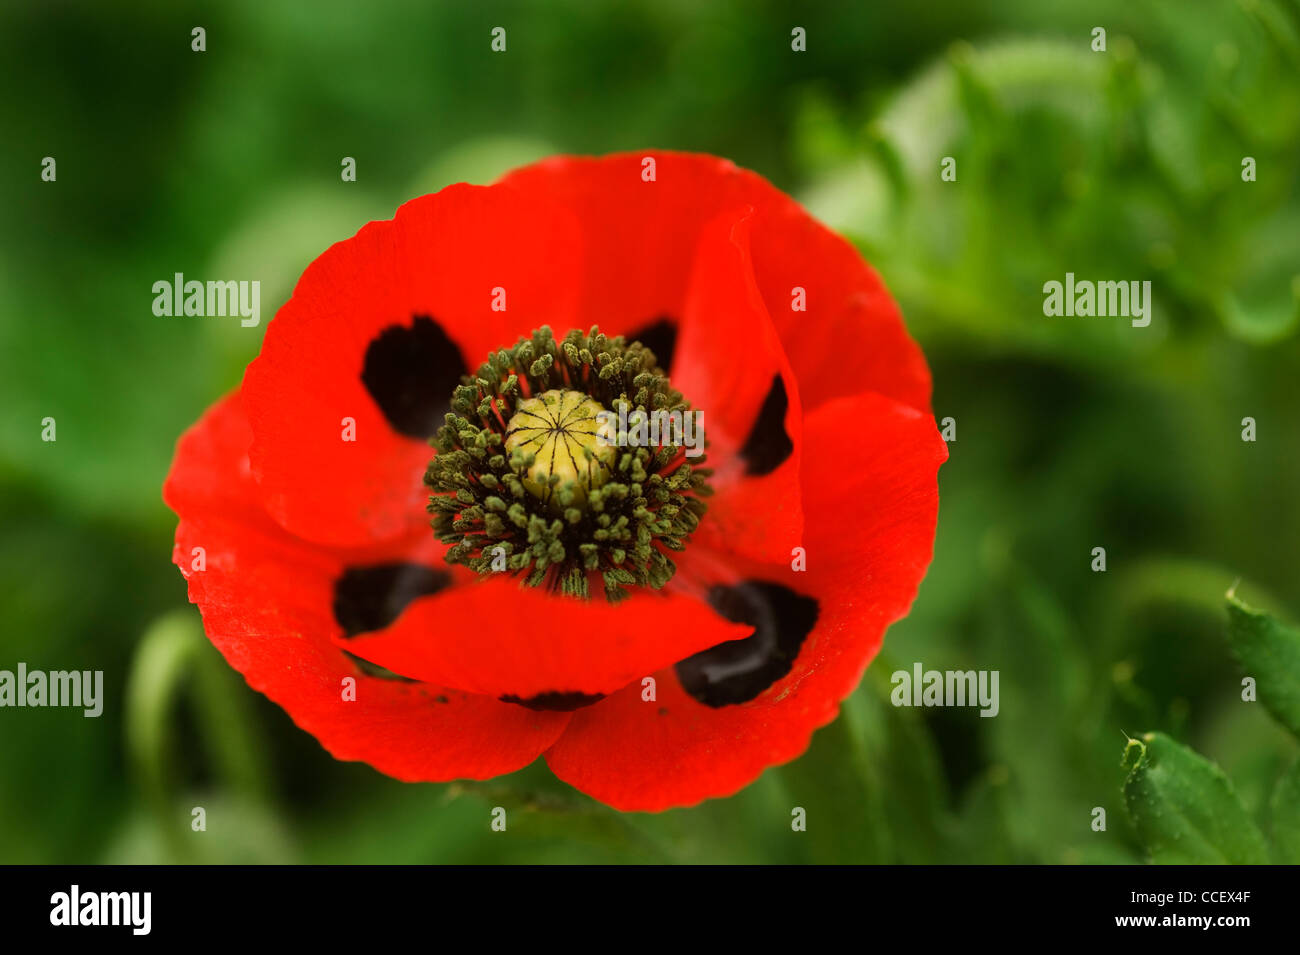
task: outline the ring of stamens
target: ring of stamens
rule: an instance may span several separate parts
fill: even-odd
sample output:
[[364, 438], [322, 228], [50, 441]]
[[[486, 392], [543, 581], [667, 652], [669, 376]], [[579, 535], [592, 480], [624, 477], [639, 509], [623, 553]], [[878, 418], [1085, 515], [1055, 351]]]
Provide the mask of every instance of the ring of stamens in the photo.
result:
[[507, 573], [528, 584], [587, 598], [594, 583], [612, 603], [628, 596], [630, 587], [662, 588], [677, 569], [667, 552], [683, 550], [706, 510], [704, 499], [712, 493], [702, 455], [687, 458], [681, 433], [660, 435], [657, 443], [630, 440], [626, 423], [655, 412], [688, 414], [691, 408], [659, 368], [652, 352], [639, 343], [605, 336], [595, 326], [586, 334], [574, 329], [557, 341], [546, 326], [509, 348], [496, 351], [452, 393], [452, 409], [432, 442], [436, 450], [425, 476], [434, 531], [450, 547], [445, 558], [484, 574]]

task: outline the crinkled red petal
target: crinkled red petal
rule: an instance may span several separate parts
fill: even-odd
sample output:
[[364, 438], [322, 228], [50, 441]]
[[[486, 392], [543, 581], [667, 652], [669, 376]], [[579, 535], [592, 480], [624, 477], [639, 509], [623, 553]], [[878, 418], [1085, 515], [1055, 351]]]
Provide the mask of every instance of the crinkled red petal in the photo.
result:
[[[258, 506], [246, 455], [252, 436], [235, 395], [220, 401], [182, 437], [163, 495], [180, 518], [174, 558], [188, 581], [190, 598], [201, 610], [207, 635], [250, 685], [276, 702], [338, 759], [361, 760], [394, 777], [412, 781], [488, 778], [526, 766], [559, 736], [568, 720], [568, 714], [536, 712], [488, 697], [440, 687], [366, 675], [332, 640], [339, 628], [331, 613], [334, 583], [346, 568], [395, 558], [437, 566], [433, 548], [412, 539], [383, 550], [337, 552], [309, 545], [285, 533]], [[348, 680], [355, 680], [354, 699], [348, 699]]]
[[747, 635], [747, 628], [724, 620], [695, 597], [639, 593], [614, 606], [601, 599], [583, 601], [548, 594], [535, 588], [521, 589], [517, 579], [488, 580], [417, 600], [393, 625], [377, 633], [335, 639], [338, 645], [366, 659], [407, 676], [490, 696], [527, 699], [548, 694], [607, 694], [712, 645]]
[[[907, 332], [899, 310], [879, 277], [848, 242], [815, 220], [798, 203], [758, 175], [714, 156], [657, 150], [597, 157], [557, 157], [516, 170], [501, 180], [540, 195], [549, 195], [575, 212], [582, 224], [585, 266], [580, 308], [583, 321], [625, 333], [662, 315], [680, 321], [700, 232], [718, 213], [748, 205], [755, 209], [751, 243], [756, 281], [799, 383], [804, 408], [811, 411], [830, 399], [872, 390], [924, 411], [930, 410], [931, 379], [923, 354]], [[646, 181], [647, 159], [654, 159], [654, 181]]]
[[[475, 370], [491, 351], [508, 345], [545, 323], [568, 329], [581, 273], [574, 218], [553, 204], [505, 186], [481, 187], [458, 185], [404, 204], [392, 220], [368, 223], [355, 237], [332, 246], [305, 271], [292, 297], [269, 324], [260, 355], [247, 369], [242, 395], [253, 434], [251, 461], [265, 507], [282, 526], [301, 538], [333, 546], [360, 546], [401, 536], [427, 524], [422, 478], [431, 453], [426, 440], [442, 422], [438, 413], [423, 430], [399, 428], [364, 379], [369, 351], [385, 333], [414, 336], [420, 319], [432, 343], [415, 360], [400, 352], [390, 363], [375, 363], [376, 384], [397, 404], [436, 381], [437, 396], [449, 400], [460, 372]], [[427, 368], [408, 366], [411, 360], [423, 361]]]

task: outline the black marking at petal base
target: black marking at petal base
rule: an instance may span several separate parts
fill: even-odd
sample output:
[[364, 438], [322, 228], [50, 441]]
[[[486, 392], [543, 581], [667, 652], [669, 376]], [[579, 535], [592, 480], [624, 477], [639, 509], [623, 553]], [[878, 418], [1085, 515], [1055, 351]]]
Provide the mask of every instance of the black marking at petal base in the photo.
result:
[[437, 322], [425, 315], [416, 315], [410, 326], [394, 325], [385, 328], [367, 347], [361, 376], [362, 382], [393, 428], [403, 435], [423, 440], [432, 436], [443, 423], [445, 414], [450, 408], [450, 395], [467, 368], [458, 346], [446, 334]]
[[746, 463], [745, 474], [752, 476], [764, 476], [774, 472], [793, 452], [793, 443], [786, 431], [784, 422], [789, 403], [783, 379], [778, 372], [774, 378], [749, 434], [739, 453]]
[[699, 702], [714, 708], [750, 701], [790, 672], [804, 641], [815, 625], [819, 615], [819, 605], [816, 599], [799, 593], [783, 585], [765, 581], [747, 580], [733, 586], [714, 586], [708, 594], [709, 603], [728, 621], [748, 624], [755, 628], [754, 634], [746, 638], [720, 644], [677, 663], [674, 668], [684, 690]]
[[502, 702], [513, 703], [537, 711], [567, 712], [591, 705], [604, 698], [604, 694], [589, 694], [573, 691], [546, 691], [531, 697], [523, 698], [509, 694], [499, 698]]
[[639, 342], [653, 352], [659, 368], [666, 374], [670, 374], [678, 334], [676, 323], [664, 315], [646, 326], [625, 336], [627, 342]]
[[406, 606], [419, 597], [436, 593], [451, 584], [451, 576], [446, 572], [411, 563], [392, 563], [348, 568], [334, 584], [333, 614], [347, 637], [382, 629], [396, 620]]

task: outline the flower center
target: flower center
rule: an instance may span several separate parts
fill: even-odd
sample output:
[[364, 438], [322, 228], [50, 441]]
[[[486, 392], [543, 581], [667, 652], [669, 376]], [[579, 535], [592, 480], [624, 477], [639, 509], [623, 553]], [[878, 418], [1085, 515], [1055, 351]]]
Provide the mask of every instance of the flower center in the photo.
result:
[[636, 342], [573, 330], [557, 341], [546, 326], [509, 348], [496, 351], [453, 391], [452, 410], [432, 442], [437, 452], [426, 473], [434, 532], [449, 548], [445, 558], [485, 574], [507, 573], [529, 584], [585, 598], [596, 585], [612, 603], [629, 595], [629, 587], [662, 588], [677, 569], [666, 552], [683, 550], [707, 507], [702, 499], [712, 493], [703, 459], [703, 438], [682, 395], [673, 389], [650, 350]]
[[602, 439], [601, 424], [608, 412], [601, 404], [584, 392], [552, 389], [518, 403], [514, 414], [507, 423], [504, 447], [508, 456], [519, 450], [533, 457], [522, 483], [528, 491], [545, 501], [558, 501], [557, 490], [562, 487], [572, 488], [575, 501], [582, 502], [587, 498], [586, 490], [603, 486], [617, 462], [617, 448], [610, 442]]

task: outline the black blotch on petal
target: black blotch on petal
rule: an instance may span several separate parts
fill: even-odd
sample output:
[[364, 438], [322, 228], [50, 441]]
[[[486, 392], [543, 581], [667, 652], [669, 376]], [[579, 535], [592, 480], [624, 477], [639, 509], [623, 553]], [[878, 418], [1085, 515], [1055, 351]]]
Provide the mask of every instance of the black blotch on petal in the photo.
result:
[[784, 422], [789, 403], [783, 379], [778, 373], [774, 378], [749, 434], [739, 453], [746, 463], [745, 474], [752, 476], [764, 476], [773, 472], [789, 457], [793, 450], [793, 443], [786, 431]]
[[755, 628], [754, 634], [744, 639], [726, 642], [696, 654], [676, 664], [675, 670], [684, 690], [699, 702], [714, 708], [750, 701], [791, 671], [803, 643], [818, 619], [819, 607], [817, 600], [777, 583], [748, 580], [734, 586], [714, 586], [708, 594], [709, 603], [728, 621], [747, 624]]
[[513, 703], [537, 711], [567, 712], [593, 704], [604, 698], [604, 694], [589, 694], [573, 691], [548, 691], [526, 698], [510, 695], [499, 697], [502, 702]]
[[450, 584], [452, 578], [446, 572], [411, 563], [393, 563], [348, 568], [336, 582], [334, 590], [333, 612], [346, 637], [382, 629], [395, 621], [408, 604], [420, 597], [438, 592]]
[[667, 317], [661, 317], [636, 332], [624, 336], [628, 342], [639, 342], [653, 352], [660, 368], [666, 374], [671, 374], [671, 367], [675, 351], [677, 332], [676, 324]]
[[432, 318], [417, 314], [410, 326], [392, 325], [382, 331], [367, 347], [361, 376], [362, 382], [393, 428], [403, 435], [423, 440], [432, 436], [443, 423], [445, 414], [449, 410], [452, 392], [467, 369], [459, 348]]

